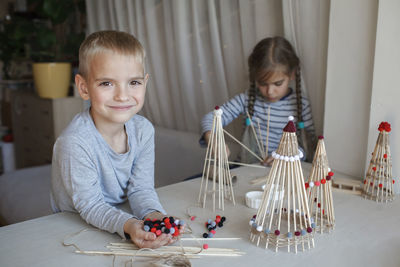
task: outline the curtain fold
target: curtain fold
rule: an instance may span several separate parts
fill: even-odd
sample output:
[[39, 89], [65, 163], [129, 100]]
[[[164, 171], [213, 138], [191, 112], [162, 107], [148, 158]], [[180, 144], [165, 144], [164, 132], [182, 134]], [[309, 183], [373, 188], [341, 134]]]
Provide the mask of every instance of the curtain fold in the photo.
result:
[[[88, 35], [94, 31], [110, 29], [125, 31], [135, 35], [146, 49], [146, 71], [150, 76], [145, 104], [142, 113], [156, 125], [174, 129], [200, 133], [200, 122], [203, 115], [212, 110], [215, 105], [220, 105], [235, 95], [247, 89], [249, 85], [248, 76], [247, 58], [257, 42], [266, 37], [286, 34], [287, 39], [297, 41], [295, 46], [302, 60], [308, 92], [313, 108], [313, 115], [324, 114], [316, 107], [321, 96], [313, 91], [322, 90], [320, 80], [325, 80], [324, 69], [319, 61], [324, 51], [320, 39], [326, 35], [319, 35], [323, 27], [308, 41], [308, 35], [298, 31], [304, 31], [308, 20], [316, 17], [324, 20], [319, 13], [325, 7], [327, 2], [320, 4], [318, 0], [301, 1], [277, 0], [252, 0], [248, 1], [232, 0], [208, 0], [204, 1], [188, 0], [120, 0], [116, 1], [106, 0], [86, 0], [88, 24]], [[287, 13], [295, 19], [291, 26], [287, 26]], [[315, 48], [321, 49], [317, 58], [309, 52]], [[235, 132], [240, 131], [241, 125], [231, 129]], [[304, 59], [303, 56], [311, 56], [312, 60]], [[315, 61], [319, 63], [316, 66], [310, 67]], [[308, 46], [315, 41], [317, 45]], [[322, 26], [326, 23], [320, 21]]]

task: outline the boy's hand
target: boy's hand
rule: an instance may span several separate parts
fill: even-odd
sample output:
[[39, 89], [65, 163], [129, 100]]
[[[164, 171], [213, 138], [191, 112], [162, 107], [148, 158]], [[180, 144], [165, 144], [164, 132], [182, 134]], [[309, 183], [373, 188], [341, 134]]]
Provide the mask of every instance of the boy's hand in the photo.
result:
[[160, 247], [171, 243], [172, 237], [170, 234], [166, 234], [164, 233], [157, 237], [155, 233], [143, 231], [143, 221], [131, 218], [124, 225], [124, 232], [130, 235], [132, 242], [140, 248], [150, 248], [155, 249]]
[[[144, 219], [146, 219], [155, 220], [153, 219], [161, 220], [161, 222], [164, 217], [170, 217], [170, 215], [166, 215], [161, 213], [157, 211], [150, 213], [146, 215]], [[170, 234], [167, 235], [171, 237], [171, 238], [168, 244], [171, 244], [177, 241], [178, 239], [178, 237], [175, 237]], [[179, 231], [180, 231], [181, 234], [184, 233], [185, 228], [186, 224], [182, 226], [181, 226]], [[177, 219], [180, 219], [176, 217], [174, 217]], [[162, 235], [164, 235], [163, 233]]]

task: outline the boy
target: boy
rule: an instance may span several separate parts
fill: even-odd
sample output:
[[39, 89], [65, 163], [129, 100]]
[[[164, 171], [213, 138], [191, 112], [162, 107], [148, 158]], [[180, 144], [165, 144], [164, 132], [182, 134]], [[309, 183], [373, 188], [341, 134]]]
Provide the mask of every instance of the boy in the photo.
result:
[[[130, 237], [134, 243], [140, 247], [156, 248], [176, 241], [170, 234], [162, 234], [158, 237], [153, 233], [143, 231], [143, 218], [163, 219], [165, 212], [154, 189], [154, 129], [151, 123], [145, 118], [135, 114], [139, 112], [144, 102], [148, 74], [144, 75], [144, 64], [145, 52], [139, 41], [128, 33], [113, 31], [99, 31], [88, 36], [81, 46], [79, 52], [79, 72], [74, 79], [82, 99], [91, 101], [91, 107], [76, 116], [56, 141], [53, 151], [51, 197], [52, 207], [55, 212], [64, 211], [78, 212], [85, 221], [99, 228], [113, 233], [117, 232], [122, 237]], [[128, 199], [134, 216], [113, 206], [125, 201]]]

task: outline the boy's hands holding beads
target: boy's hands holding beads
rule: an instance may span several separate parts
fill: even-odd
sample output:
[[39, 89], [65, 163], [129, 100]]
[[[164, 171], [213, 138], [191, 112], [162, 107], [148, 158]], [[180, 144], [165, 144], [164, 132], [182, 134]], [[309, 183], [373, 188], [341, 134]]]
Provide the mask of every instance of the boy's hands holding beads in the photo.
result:
[[138, 220], [134, 218], [130, 218], [124, 225], [124, 232], [130, 235], [132, 242], [140, 248], [150, 248], [154, 249], [169, 244], [172, 238], [170, 235], [164, 234], [157, 237], [155, 233], [150, 232], [146, 232], [143, 228], [144, 224], [142, 220]]

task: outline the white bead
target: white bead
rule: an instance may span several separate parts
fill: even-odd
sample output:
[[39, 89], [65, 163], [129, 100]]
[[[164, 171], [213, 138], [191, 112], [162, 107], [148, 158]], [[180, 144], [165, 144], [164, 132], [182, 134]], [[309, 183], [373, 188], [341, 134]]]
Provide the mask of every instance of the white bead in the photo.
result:
[[289, 161], [289, 157], [287, 156], [285, 156], [284, 159], [285, 161]]
[[292, 162], [296, 161], [294, 160], [296, 159], [292, 156], [290, 156], [289, 160]]
[[284, 160], [285, 157], [282, 155], [278, 158], [281, 160]]
[[262, 230], [262, 226], [257, 226], [256, 230], [259, 232], [263, 231]]
[[304, 157], [302, 156], [304, 156], [302, 151], [299, 151], [299, 157], [302, 158]]
[[330, 170], [332, 169], [328, 167], [328, 172], [332, 171]]
[[214, 114], [218, 116], [221, 116], [223, 113], [222, 109], [220, 108], [216, 110], [214, 110]]
[[276, 154], [276, 153], [274, 150], [271, 154], [273, 158]]
[[311, 181], [310, 183], [309, 181], [309, 186], [310, 188], [314, 187], [314, 183]]
[[299, 155], [295, 155], [294, 158], [295, 160], [299, 160], [299, 158], [300, 160]]
[[293, 121], [294, 119], [294, 117], [293, 116], [289, 116], [288, 119], [289, 121]]
[[279, 159], [280, 157], [280, 155], [276, 153], [274, 157], [275, 159]]
[[179, 223], [179, 219], [175, 219], [174, 222], [177, 226]]
[[299, 213], [299, 209], [296, 209], [296, 213]]
[[253, 220], [252, 220], [251, 221], [250, 219], [249, 224], [251, 227], [254, 222]]

